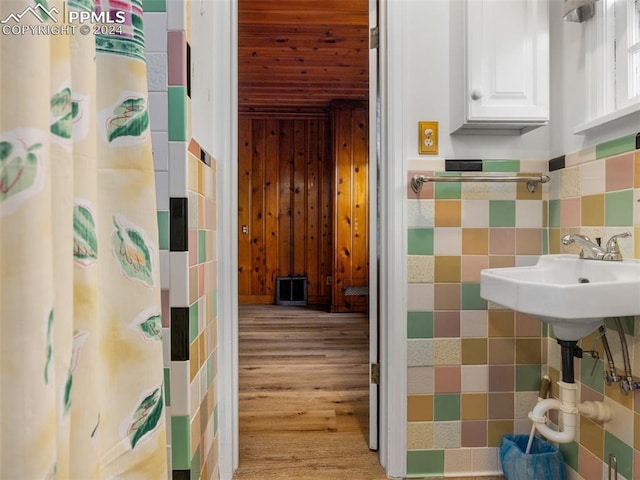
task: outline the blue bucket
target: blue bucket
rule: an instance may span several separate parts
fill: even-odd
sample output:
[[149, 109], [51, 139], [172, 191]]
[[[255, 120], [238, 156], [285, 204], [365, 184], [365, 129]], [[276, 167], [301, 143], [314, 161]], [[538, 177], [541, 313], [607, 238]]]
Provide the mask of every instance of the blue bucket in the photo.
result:
[[525, 453], [529, 439], [529, 435], [503, 435], [500, 450], [500, 460], [503, 472], [506, 480], [566, 480], [566, 470], [563, 456], [557, 447], [537, 436], [534, 437], [529, 455]]

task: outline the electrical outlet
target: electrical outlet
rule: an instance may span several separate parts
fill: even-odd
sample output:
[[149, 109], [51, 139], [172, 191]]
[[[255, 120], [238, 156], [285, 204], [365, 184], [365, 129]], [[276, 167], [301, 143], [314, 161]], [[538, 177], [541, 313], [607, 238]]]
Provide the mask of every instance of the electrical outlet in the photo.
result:
[[326, 276], [326, 285], [332, 285], [333, 281], [332, 280], [332, 276]]
[[419, 121], [419, 154], [438, 154], [438, 122], [432, 121]]

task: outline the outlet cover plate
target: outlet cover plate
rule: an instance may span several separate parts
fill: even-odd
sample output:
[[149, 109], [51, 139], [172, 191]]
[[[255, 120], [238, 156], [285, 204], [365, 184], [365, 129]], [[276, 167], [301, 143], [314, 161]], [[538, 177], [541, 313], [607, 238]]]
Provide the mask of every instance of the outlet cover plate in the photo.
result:
[[419, 121], [419, 154], [438, 154], [438, 122], [434, 121]]

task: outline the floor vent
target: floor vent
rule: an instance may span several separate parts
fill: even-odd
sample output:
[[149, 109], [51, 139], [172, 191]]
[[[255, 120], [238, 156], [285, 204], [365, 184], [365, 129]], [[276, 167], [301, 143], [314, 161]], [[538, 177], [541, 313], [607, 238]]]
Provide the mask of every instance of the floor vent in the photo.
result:
[[307, 305], [307, 277], [277, 277], [277, 293], [276, 304], [281, 305]]
[[344, 295], [347, 296], [365, 296], [369, 294], [369, 290], [368, 286], [351, 286], [349, 287], [345, 287], [344, 290]]

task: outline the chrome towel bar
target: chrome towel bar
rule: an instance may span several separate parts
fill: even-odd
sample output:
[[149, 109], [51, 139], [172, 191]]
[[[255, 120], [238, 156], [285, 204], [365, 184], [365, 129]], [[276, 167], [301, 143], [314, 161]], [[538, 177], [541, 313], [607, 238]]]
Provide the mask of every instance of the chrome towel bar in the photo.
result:
[[531, 193], [535, 192], [538, 183], [546, 183], [550, 181], [550, 177], [546, 175], [526, 176], [509, 176], [493, 175], [481, 176], [477, 175], [473, 176], [432, 176], [416, 175], [410, 181], [411, 187], [414, 193], [419, 193], [422, 187], [423, 183], [428, 182], [527, 182], [527, 188]]

